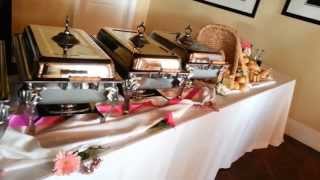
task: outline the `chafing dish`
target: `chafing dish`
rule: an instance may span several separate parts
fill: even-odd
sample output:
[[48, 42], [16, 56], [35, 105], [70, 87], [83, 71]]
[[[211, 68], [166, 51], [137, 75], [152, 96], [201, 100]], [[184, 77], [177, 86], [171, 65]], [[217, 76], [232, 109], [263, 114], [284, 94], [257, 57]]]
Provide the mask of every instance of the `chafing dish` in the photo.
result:
[[24, 84], [19, 92], [20, 97], [25, 102], [37, 106], [38, 110], [45, 114], [67, 114], [82, 113], [90, 111], [90, 107], [87, 103], [105, 101], [107, 97], [111, 97], [108, 93], [118, 92], [118, 86], [122, 85], [122, 80], [115, 70], [112, 59], [98, 46], [93, 38], [85, 32], [79, 29], [71, 28], [69, 26], [68, 20], [66, 20], [65, 27], [59, 27], [36, 25], [31, 25], [27, 26], [22, 34], [18, 34], [14, 36], [13, 41], [15, 51], [15, 55], [22, 81]]
[[182, 65], [182, 61], [179, 57], [162, 47], [157, 43], [145, 34], [145, 26], [142, 24], [137, 27], [137, 30], [133, 30], [113, 28], [106, 27], [101, 29], [98, 34], [97, 38], [101, 42], [101, 46], [108, 54], [114, 58], [117, 70], [124, 79], [136, 79], [135, 89], [145, 90], [148, 89], [162, 89], [180, 86], [189, 75], [185, 72]]
[[178, 55], [184, 60], [184, 64], [187, 71], [190, 72], [190, 79], [212, 79], [216, 78], [216, 80], [221, 79], [222, 72], [226, 67], [225, 56], [223, 51], [210, 48], [207, 46], [198, 42], [192, 38], [192, 30], [191, 26], [187, 26], [184, 33], [169, 33], [165, 32], [157, 31], [152, 32], [150, 36], [159, 43], [165, 48]]

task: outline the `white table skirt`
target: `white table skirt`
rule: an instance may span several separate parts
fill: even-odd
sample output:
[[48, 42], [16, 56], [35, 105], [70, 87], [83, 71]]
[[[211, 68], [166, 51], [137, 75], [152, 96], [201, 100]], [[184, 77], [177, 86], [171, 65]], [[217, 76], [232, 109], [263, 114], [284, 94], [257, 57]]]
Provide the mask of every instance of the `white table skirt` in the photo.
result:
[[[103, 161], [100, 167], [92, 174], [87, 176], [77, 173], [65, 177], [51, 176], [42, 179], [53, 180], [78, 179], [139, 180], [213, 180], [220, 168], [229, 168], [233, 162], [240, 158], [244, 153], [249, 152], [255, 149], [265, 148], [269, 145], [277, 146], [282, 143], [289, 110], [294, 90], [295, 82], [287, 77], [279, 74], [275, 74], [276, 84], [266, 87], [253, 90], [247, 93], [218, 98], [218, 103], [221, 107], [220, 112], [211, 112], [193, 109], [182, 118], [176, 128], [164, 130], [160, 132], [150, 134], [140, 138], [130, 144], [103, 156]], [[43, 166], [39, 166], [6, 173], [1, 179], [15, 180], [13, 179], [39, 179], [37, 175], [45, 174], [49, 167]]]

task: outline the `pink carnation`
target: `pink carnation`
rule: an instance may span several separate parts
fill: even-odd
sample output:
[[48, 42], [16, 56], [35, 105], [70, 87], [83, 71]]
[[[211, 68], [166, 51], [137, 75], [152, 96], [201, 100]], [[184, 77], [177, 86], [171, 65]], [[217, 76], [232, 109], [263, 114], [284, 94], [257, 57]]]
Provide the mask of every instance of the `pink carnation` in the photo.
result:
[[54, 170], [55, 175], [61, 176], [66, 175], [68, 175], [74, 172], [79, 170], [80, 168], [81, 159], [78, 155], [74, 154], [71, 152], [63, 153], [65, 152], [59, 152], [57, 155], [55, 160], [53, 161], [55, 162], [53, 172]]
[[252, 48], [252, 43], [251, 42], [247, 40], [243, 40], [241, 43], [242, 49]]

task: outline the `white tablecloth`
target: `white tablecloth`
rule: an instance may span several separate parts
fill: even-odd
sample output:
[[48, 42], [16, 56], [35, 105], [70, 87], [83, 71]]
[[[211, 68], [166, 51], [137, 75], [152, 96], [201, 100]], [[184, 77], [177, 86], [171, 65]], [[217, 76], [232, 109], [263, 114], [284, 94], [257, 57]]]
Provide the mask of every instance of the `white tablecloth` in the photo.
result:
[[[104, 155], [102, 165], [94, 174], [86, 175], [75, 173], [70, 176], [60, 177], [52, 175], [48, 176], [48, 164], [35, 166], [6, 172], [0, 173], [0, 179], [6, 179], [10, 180], [19, 179], [46, 179], [50, 180], [69, 179], [97, 179], [120, 180], [207, 180], [213, 180], [220, 168], [229, 168], [233, 162], [240, 158], [244, 153], [261, 148], [265, 148], [269, 145], [277, 146], [282, 143], [287, 119], [294, 90], [295, 81], [283, 75], [275, 73], [274, 77], [277, 83], [266, 87], [255, 89], [243, 94], [237, 94], [226, 97], [218, 97], [218, 105], [221, 107], [220, 112], [211, 112], [207, 110], [195, 109], [191, 109], [180, 119], [176, 128], [159, 131], [154, 131], [134, 137], [128, 144], [119, 147], [119, 149], [111, 152]], [[5, 162], [0, 160], [0, 164]]]

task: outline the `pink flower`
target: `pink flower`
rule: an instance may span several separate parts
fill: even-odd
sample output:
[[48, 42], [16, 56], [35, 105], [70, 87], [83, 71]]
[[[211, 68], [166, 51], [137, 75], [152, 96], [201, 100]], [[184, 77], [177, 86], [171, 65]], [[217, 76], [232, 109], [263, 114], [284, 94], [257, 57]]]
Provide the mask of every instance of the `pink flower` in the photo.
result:
[[166, 112], [165, 120], [166, 124], [171, 127], [175, 127], [176, 126], [176, 122], [174, 121], [173, 114], [172, 112], [168, 112], [167, 114]]
[[242, 49], [252, 48], [252, 46], [251, 42], [247, 40], [243, 40], [241, 43]]
[[66, 175], [68, 175], [74, 172], [79, 170], [80, 168], [81, 158], [76, 154], [71, 153], [73, 152], [66, 152], [68, 153], [63, 152], [59, 152], [57, 155], [55, 160], [53, 161], [55, 162], [53, 172], [54, 170], [55, 175], [61, 176]]

